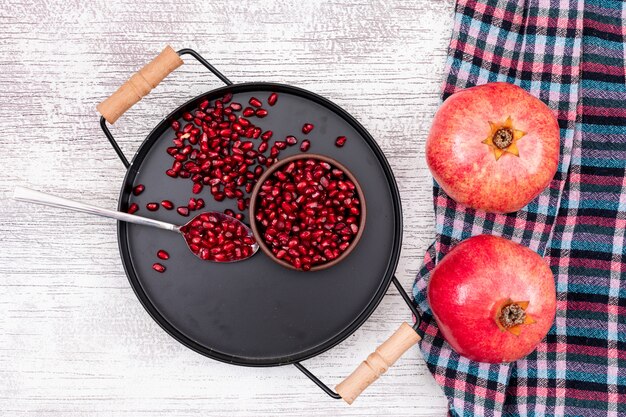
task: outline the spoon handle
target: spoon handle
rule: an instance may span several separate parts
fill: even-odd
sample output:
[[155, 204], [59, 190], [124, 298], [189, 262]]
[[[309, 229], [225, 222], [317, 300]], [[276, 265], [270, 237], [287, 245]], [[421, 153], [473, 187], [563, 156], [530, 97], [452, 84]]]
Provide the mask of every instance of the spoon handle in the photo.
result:
[[179, 232], [179, 226], [160, 221], [122, 212], [102, 208], [76, 201], [52, 195], [34, 190], [18, 186], [19, 187], [15, 187], [13, 198], [15, 200], [71, 210], [105, 217], [136, 224], [150, 226], [172, 231]]

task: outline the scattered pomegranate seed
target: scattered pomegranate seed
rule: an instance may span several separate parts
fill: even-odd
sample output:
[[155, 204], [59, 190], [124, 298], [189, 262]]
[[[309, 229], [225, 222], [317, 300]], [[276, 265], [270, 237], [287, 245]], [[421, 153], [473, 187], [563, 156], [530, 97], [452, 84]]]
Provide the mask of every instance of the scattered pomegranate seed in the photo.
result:
[[182, 206], [177, 208], [177, 212], [182, 216], [186, 217], [189, 215], [189, 211], [188, 207], [187, 207]]
[[256, 107], [258, 108], [262, 106], [262, 102], [256, 98], [255, 97], [251, 97], [249, 100], [249, 104], [254, 107]]
[[169, 253], [164, 250], [159, 250], [157, 253], [157, 257], [160, 259], [164, 260], [168, 260], [170, 256], [169, 257]]
[[310, 148], [310, 142], [309, 140], [305, 140], [301, 143], [300, 150], [303, 152], [307, 152]]
[[250, 107], [246, 107], [243, 111], [243, 116], [248, 117], [252, 116], [255, 114], [255, 110], [254, 109]]
[[199, 194], [202, 190], [203, 189], [203, 185], [199, 183], [195, 183], [192, 188], [192, 192], [195, 194]]
[[286, 143], [290, 146], [297, 144], [298, 139], [294, 136], [290, 135], [285, 138]]
[[133, 188], [133, 193], [135, 196], [139, 196], [145, 189], [145, 187], [143, 184], [139, 184]]
[[159, 203], [153, 202], [146, 204], [146, 208], [150, 211], [157, 211], [159, 208]]
[[360, 200], [354, 183], [339, 169], [324, 161], [303, 158], [282, 167], [263, 183], [259, 192], [254, 218], [265, 241], [274, 255], [298, 269], [309, 270], [314, 266], [329, 262], [337, 258], [348, 249], [359, 231]]
[[278, 96], [277, 93], [271, 93], [267, 101], [270, 106], [274, 106], [274, 105], [277, 101]]
[[314, 125], [309, 123], [305, 123], [302, 128], [302, 132], [305, 134], [307, 134], [309, 133], [313, 130], [314, 126]]
[[271, 130], [269, 130], [267, 131], [261, 135], [261, 139], [264, 141], [268, 141], [272, 137], [273, 133]]
[[347, 140], [348, 139], [344, 136], [340, 136], [336, 138], [335, 145], [338, 147], [343, 147], [345, 144]]
[[254, 237], [248, 235], [248, 229], [240, 223], [231, 219], [224, 219], [208, 213], [204, 213], [197, 216], [185, 226], [181, 227], [181, 231], [186, 240], [191, 251], [203, 260], [212, 260], [220, 262], [225, 262], [238, 260], [248, 258], [253, 252], [253, 246], [256, 242]]
[[268, 111], [265, 109], [260, 108], [256, 110], [255, 115], [260, 118], [263, 118], [268, 115]]
[[172, 210], [174, 206], [172, 202], [168, 200], [164, 200], [161, 202], [161, 206], [165, 209], [168, 210]]
[[158, 263], [154, 263], [152, 267], [153, 269], [154, 270], [160, 273], [161, 273], [165, 272], [166, 268], [162, 264]]
[[126, 213], [133, 214], [139, 210], [139, 206], [135, 203], [131, 203]]

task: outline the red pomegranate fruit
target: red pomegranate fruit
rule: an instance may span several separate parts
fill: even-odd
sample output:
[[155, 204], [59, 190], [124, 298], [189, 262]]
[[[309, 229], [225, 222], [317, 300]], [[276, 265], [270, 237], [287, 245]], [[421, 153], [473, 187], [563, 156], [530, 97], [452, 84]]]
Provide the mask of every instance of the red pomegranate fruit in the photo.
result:
[[511, 84], [498, 82], [465, 89], [450, 96], [442, 105], [436, 114], [426, 144], [427, 163], [436, 181], [452, 199], [473, 208], [498, 213], [514, 212], [524, 207], [548, 186], [557, 169], [559, 156], [559, 130], [558, 123], [553, 113], [544, 103], [521, 88]]
[[556, 300], [554, 279], [550, 269], [539, 255], [527, 248], [503, 238], [485, 235], [480, 235], [465, 240], [452, 249], [432, 271], [427, 293], [430, 306], [438, 326], [447, 342], [460, 354], [472, 360], [491, 363], [498, 363], [515, 361], [531, 353], [548, 332], [555, 318]]

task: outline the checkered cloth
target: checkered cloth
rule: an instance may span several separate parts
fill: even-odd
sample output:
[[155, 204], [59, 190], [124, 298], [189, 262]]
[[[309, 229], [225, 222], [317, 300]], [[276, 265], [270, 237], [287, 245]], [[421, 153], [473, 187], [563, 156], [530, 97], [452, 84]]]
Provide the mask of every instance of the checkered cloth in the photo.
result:
[[[625, 60], [626, 2], [610, 0], [457, 0], [454, 30], [450, 44], [443, 98], [462, 88], [494, 81], [506, 81], [520, 86], [545, 102], [557, 115], [561, 132], [561, 158], [557, 174], [548, 189], [521, 211], [505, 216], [473, 210], [455, 203], [435, 184], [436, 241], [428, 250], [414, 287], [415, 301], [424, 313], [422, 351], [429, 368], [449, 399], [451, 416], [626, 416], [626, 257], [624, 248], [626, 221], [626, 111]], [[456, 354], [442, 338], [430, 313], [425, 294], [430, 270], [460, 240], [482, 233], [504, 236], [531, 248], [543, 256], [553, 270], [557, 292], [557, 310], [555, 323], [546, 338], [530, 356], [511, 364], [495, 365], [473, 362]]]

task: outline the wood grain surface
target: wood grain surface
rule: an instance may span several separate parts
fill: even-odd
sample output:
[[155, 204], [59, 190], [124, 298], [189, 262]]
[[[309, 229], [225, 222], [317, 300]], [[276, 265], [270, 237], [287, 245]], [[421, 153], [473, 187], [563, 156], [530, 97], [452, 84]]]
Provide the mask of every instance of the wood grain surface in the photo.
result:
[[[276, 81], [303, 87], [328, 97], [358, 118], [377, 140], [390, 161], [401, 189], [405, 225], [402, 255], [397, 276], [409, 291], [424, 252], [434, 235], [430, 178], [423, 155], [425, 137], [436, 109], [452, 19], [452, 0], [337, 1], [333, 0], [178, 1], [169, 3], [162, 0], [16, 1], [0, 3], [0, 119], [2, 175], [0, 196], [0, 415], [5, 416], [254, 416], [444, 416], [446, 401], [415, 346], [351, 406], [329, 398], [292, 366], [263, 369], [223, 365], [190, 351], [163, 332], [142, 308], [129, 286], [119, 258], [115, 224], [109, 220], [18, 203], [10, 199], [14, 185], [20, 184], [114, 209], [125, 170], [99, 129], [95, 106], [166, 46], [195, 48], [233, 81]], [[131, 156], [154, 125], [182, 102], [221, 83], [195, 62], [178, 69], [116, 123], [113, 132], [127, 156]], [[410, 314], [393, 287], [367, 323], [342, 344], [304, 364], [331, 387], [342, 380]]]

